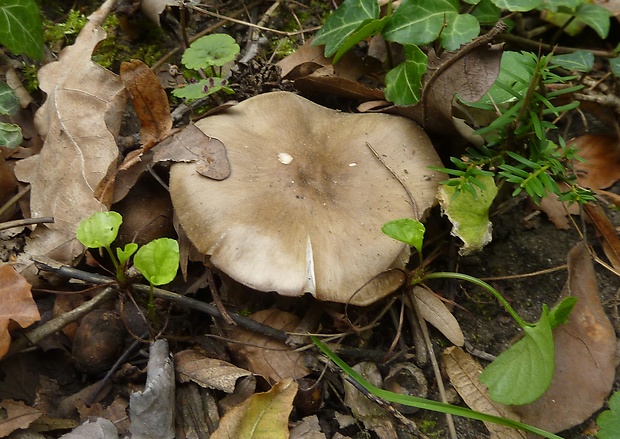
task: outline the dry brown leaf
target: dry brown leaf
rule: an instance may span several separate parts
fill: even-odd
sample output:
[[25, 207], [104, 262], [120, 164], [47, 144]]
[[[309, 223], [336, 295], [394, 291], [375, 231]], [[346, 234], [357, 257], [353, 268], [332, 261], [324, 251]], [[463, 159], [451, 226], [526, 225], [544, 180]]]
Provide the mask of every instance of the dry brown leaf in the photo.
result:
[[[305, 367], [303, 353], [295, 351], [288, 345], [257, 333], [236, 326], [229, 336], [236, 342], [228, 345], [232, 354], [249, 370], [255, 374], [262, 376], [272, 383], [280, 381], [285, 378], [290, 377], [294, 379], [301, 378], [309, 374], [309, 370]], [[249, 317], [266, 325], [285, 331], [292, 331], [297, 327], [299, 320], [298, 316], [276, 309], [269, 309], [256, 312]]]
[[590, 203], [584, 206], [584, 209], [590, 219], [594, 224], [597, 230], [602, 237], [605, 252], [611, 262], [616, 266], [620, 260], [620, 239], [614, 226], [606, 214], [602, 207], [596, 204]]
[[464, 336], [458, 322], [446, 306], [444, 302], [433, 293], [419, 286], [412, 288], [412, 296], [421, 315], [425, 320], [437, 329], [456, 346], [463, 346], [464, 342]]
[[167, 95], [155, 74], [145, 63], [139, 60], [133, 60], [121, 63], [120, 74], [123, 82], [130, 95], [133, 105], [141, 125], [140, 138], [143, 148], [142, 152], [146, 152], [156, 143], [162, 140], [169, 134], [173, 124]]
[[182, 130], [164, 141], [159, 145], [153, 159], [154, 162], [168, 161], [181, 162], [196, 162], [197, 166], [196, 171], [206, 177], [216, 180], [225, 180], [230, 174], [230, 164], [227, 157], [225, 145], [217, 139], [208, 136], [202, 131], [192, 124]]
[[[580, 208], [577, 202], [569, 205], [567, 202], [558, 201], [558, 195], [547, 192], [547, 194], [534, 209], [538, 209], [544, 212], [557, 229], [564, 230], [570, 229], [569, 215], [580, 215]], [[562, 191], [570, 189], [566, 183], [560, 183], [559, 186]], [[534, 205], [533, 201], [531, 204]]]
[[586, 134], [575, 139], [569, 144], [577, 149], [577, 155], [586, 161], [581, 161], [575, 160], [573, 165], [577, 176], [577, 180], [579, 184], [585, 187], [593, 189], [603, 189], [612, 185], [620, 179], [620, 143], [617, 138], [611, 136], [602, 135]]
[[577, 298], [578, 300], [566, 324], [558, 326], [553, 332], [554, 338], [556, 367], [551, 385], [541, 398], [531, 404], [515, 407], [515, 412], [520, 415], [524, 422], [554, 433], [570, 428], [583, 422], [602, 406], [613, 386], [617, 362], [616, 353], [617, 342], [614, 329], [603, 309], [600, 300], [596, 276], [587, 246], [585, 242], [573, 248], [568, 255], [569, 279], [563, 293]]
[[42, 412], [27, 405], [20, 401], [6, 399], [1, 401], [0, 402], [0, 409], [2, 412], [2, 416], [0, 420], [0, 437], [7, 437], [14, 431], [18, 429], [26, 429], [33, 422], [37, 419], [42, 416]]
[[318, 417], [315, 415], [305, 417], [297, 424], [290, 430], [290, 439], [327, 439], [325, 434], [321, 430]]
[[174, 354], [175, 366], [178, 381], [183, 382], [193, 381], [201, 386], [221, 390], [227, 393], [233, 393], [237, 379], [241, 377], [251, 375], [249, 371], [237, 367], [225, 361], [210, 358], [194, 350], [186, 350]]
[[212, 434], [211, 439], [289, 439], [288, 419], [293, 407], [293, 401], [297, 391], [297, 384], [292, 378], [287, 378], [273, 386], [270, 391], [253, 395], [245, 401], [228, 412], [220, 421], [219, 428]]
[[[47, 93], [47, 99], [36, 115], [37, 130], [45, 140], [44, 147], [39, 155], [17, 163], [16, 174], [19, 179], [32, 184], [30, 206], [33, 217], [54, 217], [56, 223], [37, 227], [41, 230], [34, 236], [40, 244], [27, 246], [25, 255], [49, 255], [54, 251], [54, 258], [64, 263], [70, 263], [83, 250], [75, 238], [75, 230], [80, 220], [107, 207], [95, 197], [115, 169], [119, 153], [115, 139], [119, 129], [126, 98], [126, 93], [119, 77], [92, 61], [91, 56], [96, 45], [107, 35], [100, 25], [111, 10], [115, 2], [108, 0], [90, 17], [88, 22], [78, 36], [74, 45], [65, 48], [59, 55], [59, 61], [48, 64], [39, 70], [40, 88]], [[31, 173], [24, 162], [35, 161]], [[23, 260], [21, 269], [30, 264]], [[107, 193], [103, 198], [109, 197], [112, 193]]]
[[9, 325], [11, 321], [24, 328], [39, 320], [40, 316], [37, 306], [32, 297], [31, 290], [31, 286], [24, 277], [19, 274], [9, 265], [0, 265], [0, 359], [7, 353], [11, 342], [11, 338], [9, 332]]
[[[442, 356], [448, 376], [452, 385], [463, 399], [467, 406], [476, 411], [517, 421], [521, 420], [510, 407], [498, 403], [491, 400], [487, 388], [479, 382], [478, 377], [483, 370], [481, 365], [459, 347], [449, 347], [443, 352]], [[485, 425], [489, 431], [491, 439], [522, 439], [526, 437], [525, 433], [508, 427], [485, 421]]]

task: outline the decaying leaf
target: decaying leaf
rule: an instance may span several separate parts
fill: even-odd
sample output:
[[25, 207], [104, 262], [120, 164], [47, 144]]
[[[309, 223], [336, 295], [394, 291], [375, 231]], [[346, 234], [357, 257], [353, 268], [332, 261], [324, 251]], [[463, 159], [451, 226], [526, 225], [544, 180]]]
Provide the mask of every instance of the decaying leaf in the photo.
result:
[[31, 286], [24, 277], [19, 274], [9, 265], [0, 265], [0, 359], [8, 352], [11, 341], [10, 335], [8, 331], [10, 322], [14, 322], [25, 328], [40, 319], [40, 315], [31, 293]]
[[0, 402], [0, 410], [2, 413], [0, 420], [0, 437], [7, 437], [14, 431], [20, 429], [26, 429], [33, 422], [43, 415], [41, 411], [28, 406], [22, 402], [8, 399], [5, 399]]
[[575, 139], [569, 146], [577, 148], [577, 155], [585, 161], [575, 161], [573, 166], [576, 173], [579, 184], [585, 187], [593, 189], [603, 189], [609, 187], [620, 179], [620, 143], [617, 138], [609, 136], [603, 135], [586, 134]]
[[463, 346], [464, 342], [464, 337], [459, 324], [447, 307], [444, 302], [439, 299], [436, 295], [422, 287], [417, 286], [412, 289], [412, 296], [421, 315], [425, 320], [437, 329], [456, 346]]
[[[236, 342], [230, 344], [229, 348], [234, 356], [249, 370], [255, 374], [262, 376], [272, 383], [280, 381], [285, 378], [290, 377], [294, 379], [301, 378], [309, 374], [309, 370], [305, 367], [303, 354], [294, 350], [286, 344], [237, 326], [229, 335]], [[276, 309], [269, 309], [257, 312], [251, 315], [252, 319], [284, 331], [292, 331], [297, 327], [299, 320], [298, 316]]]
[[[55, 217], [55, 222], [46, 226], [39, 226], [34, 238], [39, 244], [28, 244], [25, 255], [49, 255], [54, 251], [54, 258], [61, 262], [70, 264], [83, 249], [75, 239], [75, 231], [79, 221], [95, 212], [106, 208], [105, 198], [111, 197], [111, 190], [104, 194], [100, 192], [115, 169], [119, 153], [115, 138], [119, 128], [126, 98], [126, 93], [120, 78], [91, 60], [92, 53], [96, 45], [106, 37], [106, 33], [100, 25], [116, 3], [108, 0], [94, 13], [78, 36], [74, 45], [65, 48], [59, 55], [59, 61], [45, 65], [39, 71], [40, 88], [47, 93], [47, 100], [37, 112], [35, 118], [37, 129], [45, 141], [41, 154], [17, 163], [16, 172], [18, 179], [32, 183], [30, 206], [33, 217]], [[24, 263], [21, 270], [31, 265]], [[32, 161], [34, 166], [27, 166]]]
[[61, 436], [61, 439], [118, 439], [118, 432], [114, 424], [110, 420], [102, 418], [98, 418], [95, 420], [89, 420], [75, 429], [70, 433]]
[[225, 361], [210, 358], [194, 350], [187, 350], [176, 353], [174, 356], [177, 376], [180, 382], [187, 382], [191, 380], [201, 386], [221, 390], [231, 394], [234, 390], [237, 379], [243, 376], [247, 376], [251, 374], [250, 372], [235, 366]]
[[290, 430], [290, 439], [327, 439], [326, 435], [322, 432], [320, 426], [318, 417], [316, 415], [312, 415], [304, 418]]
[[255, 394], [228, 412], [220, 421], [219, 428], [212, 434], [211, 439], [289, 439], [288, 419], [293, 406], [293, 401], [297, 391], [297, 384], [292, 378], [286, 378], [272, 387], [268, 392]]
[[[487, 388], [479, 382], [478, 377], [483, 370], [480, 364], [474, 360], [471, 356], [458, 347], [449, 347], [443, 352], [442, 356], [445, 366], [445, 368], [451, 383], [465, 402], [471, 409], [488, 414], [502, 417], [517, 421], [519, 421], [519, 417], [514, 413], [510, 407], [491, 400]], [[524, 433], [508, 427], [485, 421], [485, 425], [489, 431], [491, 439], [522, 439], [526, 437]]]
[[515, 412], [520, 415], [524, 422], [552, 432], [558, 432], [572, 427], [581, 423], [602, 406], [613, 386], [617, 362], [616, 353], [617, 342], [614, 329], [603, 309], [600, 301], [597, 280], [587, 246], [585, 242], [573, 248], [568, 255], [569, 279], [562, 295], [576, 297], [578, 300], [566, 324], [554, 328], [555, 356], [556, 364], [554, 376], [550, 387], [542, 397], [531, 404], [515, 407]]
[[153, 160], [156, 162], [164, 161], [185, 162], [197, 162], [197, 172], [206, 177], [216, 180], [223, 180], [229, 176], [231, 171], [229, 162], [227, 158], [225, 145], [217, 139], [208, 136], [194, 125], [189, 125], [181, 131], [162, 142], [159, 146]]
[[167, 95], [154, 72], [143, 62], [139, 60], [132, 60], [121, 64], [120, 73], [121, 78], [131, 98], [135, 110], [141, 125], [140, 138], [144, 152], [151, 148], [154, 144], [167, 136], [172, 128], [172, 119]]

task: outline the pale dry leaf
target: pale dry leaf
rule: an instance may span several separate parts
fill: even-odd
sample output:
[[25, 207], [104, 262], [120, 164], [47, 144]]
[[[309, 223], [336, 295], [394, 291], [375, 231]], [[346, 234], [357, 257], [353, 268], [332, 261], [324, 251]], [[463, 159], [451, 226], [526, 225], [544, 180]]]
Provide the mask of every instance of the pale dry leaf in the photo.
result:
[[[478, 377], [483, 370], [480, 364], [460, 348], [452, 346], [444, 350], [442, 357], [446, 372], [452, 385], [463, 399], [467, 406], [474, 410], [491, 415], [507, 418], [519, 422], [519, 417], [514, 413], [511, 407], [492, 401], [486, 387], [478, 381]], [[490, 422], [484, 422], [489, 431], [492, 439], [524, 439], [526, 436], [524, 432]]]
[[118, 433], [114, 424], [109, 420], [102, 418], [98, 418], [93, 421], [90, 420], [79, 426], [70, 433], [60, 436], [61, 439], [118, 439]]
[[[38, 234], [45, 246], [34, 250], [46, 254], [55, 249], [63, 248], [66, 253], [55, 255], [62, 262], [70, 264], [83, 248], [78, 245], [64, 245], [76, 241], [74, 234], [79, 221], [95, 212], [106, 209], [105, 205], [96, 198], [109, 177], [115, 170], [119, 154], [115, 139], [125, 106], [126, 92], [119, 77], [91, 60], [92, 53], [96, 45], [106, 37], [106, 33], [100, 25], [114, 6], [114, 0], [107, 0], [89, 19], [72, 46], [68, 46], [60, 53], [58, 61], [43, 66], [39, 71], [40, 88], [48, 95], [46, 101], [36, 114], [35, 120], [38, 131], [45, 140], [41, 153], [37, 156], [27, 159], [36, 161], [31, 172], [17, 162], [16, 174], [21, 181], [31, 182], [30, 207], [33, 217], [54, 217], [55, 223], [39, 227], [43, 230], [50, 229], [62, 232], [51, 243], [41, 237], [45, 232]], [[112, 193], [106, 193], [103, 198], [110, 197]], [[33, 254], [27, 247], [26, 252]]]
[[211, 439], [289, 439], [288, 419], [293, 407], [293, 401], [297, 392], [298, 385], [292, 378], [286, 378], [272, 387], [268, 392], [255, 394], [228, 412], [220, 421], [219, 428], [212, 434]]
[[28, 406], [22, 401], [16, 401], [9, 399], [5, 399], [0, 402], [0, 411], [2, 412], [2, 416], [0, 419], [0, 437], [7, 437], [15, 430], [28, 428], [30, 424], [40, 417], [44, 414], [39, 410]]
[[[352, 384], [345, 380], [344, 382], [345, 392], [345, 404], [351, 411], [357, 420], [361, 420], [366, 428], [375, 432], [380, 439], [397, 439], [393, 416], [389, 416], [386, 410], [377, 404], [371, 401]], [[363, 362], [353, 366], [353, 369], [369, 381], [373, 385], [380, 388], [383, 387], [382, 379], [376, 363]]]
[[298, 424], [296, 424], [290, 431], [290, 439], [327, 439], [325, 434], [321, 430], [318, 417], [314, 415], [304, 417]]
[[41, 319], [37, 306], [32, 297], [31, 286], [22, 275], [18, 273], [9, 264], [0, 265], [0, 359], [7, 353], [11, 342], [11, 338], [8, 331], [10, 322], [14, 322], [24, 328]]
[[456, 346], [463, 346], [464, 342], [464, 336], [458, 322], [446, 306], [444, 302], [433, 293], [419, 286], [412, 288], [412, 294], [421, 315], [425, 320], [437, 329]]
[[[288, 345], [265, 336], [236, 326], [229, 336], [236, 342], [229, 344], [229, 349], [240, 364], [257, 375], [262, 376], [272, 383], [277, 382], [285, 378], [290, 377], [294, 379], [301, 378], [309, 374], [309, 370], [305, 367], [303, 353], [294, 350]], [[252, 314], [250, 318], [269, 326], [286, 331], [293, 331], [299, 322], [299, 318], [292, 314], [276, 309], [268, 309]]]
[[568, 253], [569, 279], [562, 296], [574, 296], [578, 300], [566, 324], [560, 325], [553, 330], [556, 367], [550, 387], [539, 399], [530, 404], [515, 407], [515, 412], [520, 415], [524, 422], [554, 433], [570, 428], [583, 422], [601, 407], [613, 386], [617, 361], [616, 352], [617, 342], [614, 329], [601, 305], [596, 276], [587, 246], [584, 241], [575, 247]]
[[186, 350], [176, 353], [174, 356], [177, 379], [181, 382], [193, 381], [203, 387], [221, 390], [227, 393], [233, 393], [237, 379], [241, 377], [250, 375], [251, 372], [237, 367], [225, 361], [216, 359], [210, 358], [194, 350]]

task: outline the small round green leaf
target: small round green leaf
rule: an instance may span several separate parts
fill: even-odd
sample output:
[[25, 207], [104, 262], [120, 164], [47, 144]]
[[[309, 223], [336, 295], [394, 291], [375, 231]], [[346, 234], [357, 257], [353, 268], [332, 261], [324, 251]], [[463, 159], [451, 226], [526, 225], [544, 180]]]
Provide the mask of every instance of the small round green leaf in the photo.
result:
[[234, 61], [235, 57], [239, 54], [240, 48], [233, 38], [225, 34], [211, 34], [200, 38], [192, 43], [182, 56], [182, 63], [188, 68], [196, 70], [207, 68], [213, 66], [222, 66], [228, 62]]
[[440, 36], [441, 45], [446, 49], [450, 51], [457, 50], [460, 46], [469, 42], [478, 36], [480, 32], [480, 26], [478, 20], [473, 15], [467, 14], [454, 14], [444, 30]]
[[21, 128], [17, 125], [8, 123], [0, 122], [0, 146], [4, 146], [8, 148], [15, 148], [22, 143], [23, 139]]
[[134, 265], [152, 285], [163, 285], [169, 283], [175, 278], [179, 266], [180, 258], [178, 241], [168, 238], [160, 238], [150, 242], [139, 249], [134, 257]]
[[17, 112], [20, 108], [20, 104], [18, 96], [15, 92], [9, 85], [2, 81], [0, 81], [0, 114], [11, 115]]
[[392, 238], [402, 242], [414, 248], [421, 253], [425, 230], [425, 226], [420, 221], [407, 218], [402, 219], [398, 219], [387, 223], [383, 225], [382, 230], [383, 233]]
[[136, 252], [138, 248], [138, 244], [134, 243], [127, 243], [124, 248], [125, 249], [118, 248], [116, 249], [117, 253], [117, 255], [120, 265], [122, 265]]
[[82, 220], [78, 226], [76, 234], [78, 240], [87, 248], [92, 248], [109, 247], [116, 238], [118, 233], [119, 228], [122, 222], [122, 216], [116, 212], [97, 212], [90, 217]]

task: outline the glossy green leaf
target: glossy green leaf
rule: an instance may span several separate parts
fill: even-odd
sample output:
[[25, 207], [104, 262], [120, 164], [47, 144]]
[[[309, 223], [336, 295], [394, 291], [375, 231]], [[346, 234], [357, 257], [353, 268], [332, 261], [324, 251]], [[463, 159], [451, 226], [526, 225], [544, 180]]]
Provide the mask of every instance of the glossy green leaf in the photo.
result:
[[352, 34], [344, 41], [337, 51], [332, 61], [334, 64], [348, 51], [360, 42], [365, 40], [381, 32], [388, 21], [390, 17], [386, 16], [381, 19], [371, 19], [367, 20]]
[[20, 108], [20, 104], [19, 99], [17, 95], [13, 89], [4, 82], [0, 81], [0, 114], [11, 115], [17, 112]]
[[179, 251], [179, 246], [176, 240], [168, 238], [159, 238], [148, 243], [140, 248], [134, 256], [134, 265], [151, 284], [156, 285], [162, 285], [170, 283], [176, 276], [178, 270], [180, 258]]
[[6, 47], [15, 54], [25, 54], [36, 60], [42, 60], [44, 52], [43, 34], [41, 16], [39, 9], [35, 0], [0, 0], [0, 44]]
[[182, 63], [188, 68], [196, 70], [203, 69], [213, 66], [222, 66], [228, 62], [234, 61], [240, 50], [239, 46], [232, 37], [226, 34], [211, 34], [200, 38], [193, 42], [184, 52], [182, 58]]
[[23, 138], [21, 128], [17, 125], [8, 123], [0, 122], [0, 147], [15, 148], [22, 144]]
[[491, 399], [506, 405], [522, 405], [532, 402], [540, 397], [547, 389], [551, 383], [555, 366], [553, 337], [549, 317], [549, 311], [546, 305], [543, 305], [543, 311], [539, 322], [524, 329], [524, 337], [498, 356], [479, 376], [479, 380], [488, 387]]
[[556, 55], [551, 58], [552, 63], [568, 70], [580, 72], [589, 72], [593, 69], [594, 56], [591, 51], [579, 50], [572, 53], [560, 55]]
[[620, 77], [620, 57], [616, 57], [609, 60], [610, 66], [610, 68], [612, 72], [615, 76]]
[[541, 4], [538, 8], [542, 10], [547, 10], [555, 12], [560, 8], [565, 8], [574, 9], [584, 2], [584, 0], [542, 0]]
[[554, 329], [561, 324], [565, 324], [567, 321], [569, 316], [577, 302], [577, 298], [570, 296], [564, 298], [559, 304], [552, 308], [549, 314], [549, 320], [551, 329]]
[[127, 243], [124, 248], [125, 249], [118, 248], [116, 249], [117, 253], [117, 257], [120, 265], [122, 265], [136, 252], [138, 248], [138, 244], [134, 243]]
[[425, 226], [420, 221], [407, 218], [399, 219], [387, 223], [382, 226], [382, 231], [385, 235], [402, 242], [416, 249], [421, 254], [425, 231]]
[[173, 90], [173, 96], [190, 101], [202, 98], [221, 91], [227, 94], [231, 94], [235, 92], [227, 85], [227, 81], [221, 78], [214, 77], [201, 80], [196, 83], [191, 83]]
[[444, 26], [444, 22], [451, 23], [458, 14], [459, 4], [457, 0], [403, 0], [399, 6], [394, 12], [390, 20], [383, 30], [382, 34], [386, 40], [406, 44], [424, 45], [431, 42], [438, 38]]
[[522, 11], [530, 11], [537, 8], [542, 4], [542, 0], [491, 0], [498, 8], [508, 10], [512, 12]]
[[480, 26], [478, 20], [473, 15], [467, 14], [458, 14], [448, 21], [445, 29], [441, 32], [440, 39], [441, 45], [446, 49], [450, 51], [457, 50], [460, 46], [469, 42], [478, 36], [480, 32]]
[[498, 7], [493, 4], [491, 0], [481, 0], [476, 7], [471, 13], [480, 23], [489, 24], [494, 24], [501, 16], [501, 11]]
[[119, 228], [122, 223], [122, 217], [119, 213], [111, 211], [112, 212], [98, 212], [80, 222], [77, 229], [76, 235], [78, 240], [87, 248], [92, 248], [109, 247], [117, 237]]
[[420, 99], [422, 86], [422, 78], [426, 71], [428, 58], [416, 45], [404, 45], [405, 61], [400, 64], [386, 74], [385, 80], [386, 84], [385, 93], [386, 99], [395, 104], [403, 106], [416, 104]]
[[610, 398], [608, 402], [609, 409], [603, 412], [597, 417], [596, 422], [599, 427], [599, 430], [597, 434], [598, 439], [618, 439], [620, 430], [620, 391], [616, 391]]
[[347, 39], [369, 20], [379, 19], [379, 7], [376, 0], [345, 0], [335, 12], [331, 14], [324, 24], [314, 37], [312, 42], [312, 46], [325, 45], [325, 56], [330, 57], [335, 54], [340, 47], [344, 44]]
[[610, 26], [610, 20], [612, 13], [607, 9], [599, 5], [591, 4], [582, 4], [575, 10], [575, 17], [589, 26], [603, 39], [607, 38]]

